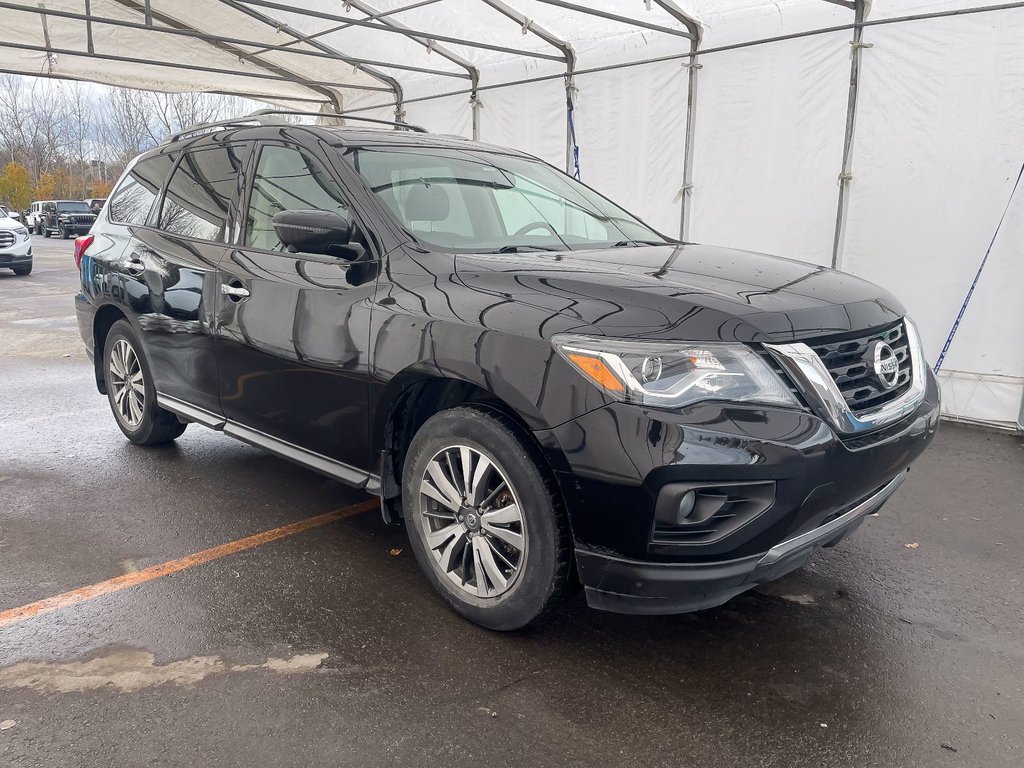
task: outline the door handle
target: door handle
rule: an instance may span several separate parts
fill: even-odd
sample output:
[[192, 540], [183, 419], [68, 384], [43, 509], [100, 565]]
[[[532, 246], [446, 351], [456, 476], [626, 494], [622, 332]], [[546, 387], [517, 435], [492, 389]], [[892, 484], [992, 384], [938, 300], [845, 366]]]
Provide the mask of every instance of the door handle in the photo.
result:
[[249, 290], [239, 285], [227, 284], [221, 284], [220, 289], [221, 294], [227, 296], [233, 301], [240, 301], [246, 299], [250, 296]]
[[145, 270], [145, 264], [137, 254], [132, 254], [129, 258], [125, 258], [116, 263], [116, 267], [120, 270], [125, 272], [133, 276], [140, 276]]

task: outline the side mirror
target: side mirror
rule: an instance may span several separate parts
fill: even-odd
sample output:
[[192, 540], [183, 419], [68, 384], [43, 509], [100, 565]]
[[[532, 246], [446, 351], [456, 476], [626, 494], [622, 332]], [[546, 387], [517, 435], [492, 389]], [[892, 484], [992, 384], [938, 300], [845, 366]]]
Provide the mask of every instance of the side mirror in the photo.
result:
[[277, 237], [292, 252], [331, 255], [336, 251], [338, 246], [349, 246], [351, 231], [347, 220], [335, 212], [314, 210], [286, 210], [275, 214], [272, 221]]

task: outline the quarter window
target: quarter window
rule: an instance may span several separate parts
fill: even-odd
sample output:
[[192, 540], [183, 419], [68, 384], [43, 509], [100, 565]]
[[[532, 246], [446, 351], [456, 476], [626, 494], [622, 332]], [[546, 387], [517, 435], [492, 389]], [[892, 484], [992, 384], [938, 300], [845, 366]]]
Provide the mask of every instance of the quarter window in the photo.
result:
[[170, 169], [173, 165], [176, 155], [162, 154], [142, 160], [135, 165], [112, 195], [108, 209], [110, 219], [114, 222], [133, 225], [144, 225], [148, 218], [149, 212]]
[[253, 183], [246, 220], [246, 244], [255, 248], [282, 252], [286, 248], [279, 240], [273, 227], [273, 216], [281, 211], [292, 210], [315, 210], [332, 211], [349, 220], [349, 206], [338, 186], [319, 164], [298, 150], [270, 145], [261, 150]]
[[160, 228], [170, 233], [203, 240], [224, 241], [228, 223], [230, 205], [238, 185], [247, 150], [247, 145], [230, 145], [185, 153], [171, 177], [162, 206], [159, 222]]

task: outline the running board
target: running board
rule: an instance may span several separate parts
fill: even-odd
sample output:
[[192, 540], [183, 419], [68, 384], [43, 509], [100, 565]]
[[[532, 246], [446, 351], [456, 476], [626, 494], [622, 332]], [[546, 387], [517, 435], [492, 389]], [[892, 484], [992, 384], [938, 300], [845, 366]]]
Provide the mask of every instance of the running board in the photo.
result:
[[224, 433], [241, 441], [308, 468], [374, 495], [380, 495], [381, 483], [379, 476], [359, 469], [295, 445], [176, 398], [157, 393], [157, 402], [159, 406], [185, 419]]
[[219, 431], [223, 429], [226, 422], [225, 418], [207, 410], [178, 399], [157, 392], [157, 403], [160, 407], [188, 420]]

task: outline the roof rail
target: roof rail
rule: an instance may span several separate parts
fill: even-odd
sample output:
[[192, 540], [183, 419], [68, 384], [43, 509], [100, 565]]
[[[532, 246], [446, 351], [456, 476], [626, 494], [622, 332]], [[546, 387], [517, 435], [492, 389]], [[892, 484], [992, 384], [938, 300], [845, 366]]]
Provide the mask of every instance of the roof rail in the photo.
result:
[[270, 125], [278, 125], [283, 123], [279, 120], [267, 119], [276, 116], [303, 116], [326, 117], [385, 125], [400, 129], [423, 133], [428, 131], [420, 126], [402, 122], [395, 122], [338, 112], [304, 111], [296, 111], [272, 109], [263, 109], [241, 117], [197, 124], [188, 128], [170, 134], [162, 140], [161, 145], [165, 145], [218, 128], [224, 128], [249, 124]]

